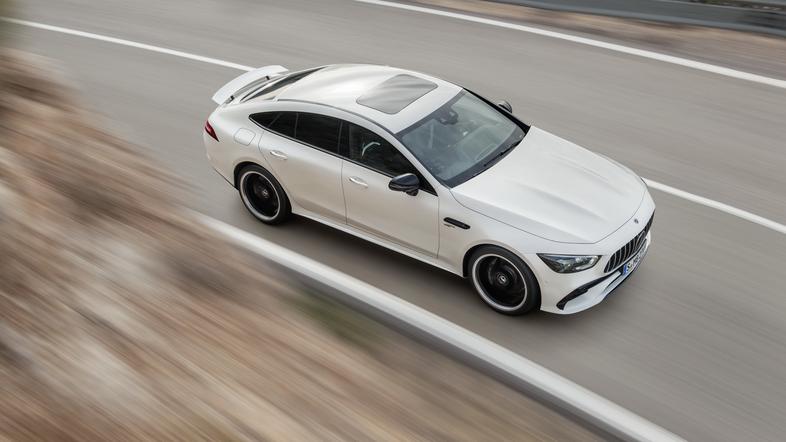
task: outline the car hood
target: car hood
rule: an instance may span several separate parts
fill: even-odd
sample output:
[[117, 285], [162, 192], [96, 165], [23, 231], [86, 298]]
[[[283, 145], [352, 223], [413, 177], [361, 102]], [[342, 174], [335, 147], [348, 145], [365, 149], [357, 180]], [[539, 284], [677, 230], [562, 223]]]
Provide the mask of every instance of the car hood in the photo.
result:
[[614, 232], [633, 216], [640, 205], [646, 192], [646, 187], [636, 174], [619, 164], [545, 131], [531, 127], [527, 135], [515, 149], [486, 171], [451, 190], [456, 200], [465, 207], [527, 232], [552, 241], [574, 243], [595, 243]]

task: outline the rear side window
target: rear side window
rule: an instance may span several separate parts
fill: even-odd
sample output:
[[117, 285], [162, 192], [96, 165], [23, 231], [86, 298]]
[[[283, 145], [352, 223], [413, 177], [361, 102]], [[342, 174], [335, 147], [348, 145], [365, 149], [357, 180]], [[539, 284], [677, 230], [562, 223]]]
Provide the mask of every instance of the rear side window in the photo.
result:
[[286, 136], [294, 138], [297, 119], [297, 112], [264, 112], [250, 115], [250, 119], [259, 125], [273, 132]]
[[335, 118], [322, 115], [306, 113], [298, 113], [297, 126], [295, 134], [295, 138], [303, 142], [328, 151], [334, 153], [338, 153], [339, 130], [341, 125], [341, 121]]
[[260, 113], [251, 115], [250, 118], [255, 122], [261, 126], [265, 128], [269, 128], [278, 116], [279, 116], [280, 112], [267, 112], [265, 113]]
[[297, 121], [297, 113], [293, 112], [281, 112], [273, 122], [268, 127], [268, 129], [279, 134], [294, 138], [295, 136], [295, 129]]

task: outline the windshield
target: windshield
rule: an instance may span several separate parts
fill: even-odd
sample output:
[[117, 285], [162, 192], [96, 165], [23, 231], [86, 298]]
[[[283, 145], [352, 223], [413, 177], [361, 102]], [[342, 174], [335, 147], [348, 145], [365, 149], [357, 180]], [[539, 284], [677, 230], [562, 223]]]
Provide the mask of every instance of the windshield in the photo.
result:
[[401, 141], [433, 176], [449, 187], [453, 187], [486, 170], [519, 143], [526, 133], [514, 120], [480, 98], [463, 90], [453, 99], [422, 120], [416, 123], [397, 135]]

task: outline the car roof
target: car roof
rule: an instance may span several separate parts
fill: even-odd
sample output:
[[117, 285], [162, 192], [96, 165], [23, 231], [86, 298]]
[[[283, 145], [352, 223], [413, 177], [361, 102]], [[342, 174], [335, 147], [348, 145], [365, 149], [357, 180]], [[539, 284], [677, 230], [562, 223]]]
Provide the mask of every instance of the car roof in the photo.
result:
[[366, 117], [393, 133], [397, 133], [420, 120], [456, 96], [462, 89], [458, 86], [437, 78], [408, 70], [378, 65], [345, 64], [326, 66], [303, 78], [285, 89], [275, 98], [279, 101], [302, 101], [320, 104], [340, 109]]

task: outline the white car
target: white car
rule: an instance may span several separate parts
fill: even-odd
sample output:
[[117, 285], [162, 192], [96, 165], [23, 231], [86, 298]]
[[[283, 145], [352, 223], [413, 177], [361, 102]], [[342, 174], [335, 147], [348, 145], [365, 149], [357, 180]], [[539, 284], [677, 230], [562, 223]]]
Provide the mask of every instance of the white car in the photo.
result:
[[240, 193], [241, 199], [252, 215], [267, 224], [279, 224], [294, 212], [469, 279], [481, 297], [492, 309], [505, 314], [520, 314], [536, 309], [559, 314], [577, 313], [599, 303], [635, 270], [650, 246], [654, 203], [643, 180], [628, 168], [515, 118], [507, 101], [496, 104], [455, 84], [417, 72], [376, 65], [330, 65], [291, 73], [281, 66], [263, 67], [244, 74], [225, 85], [212, 98], [219, 105], [205, 124], [204, 139], [210, 164]]

